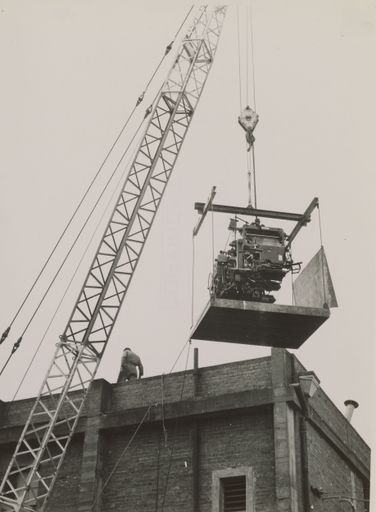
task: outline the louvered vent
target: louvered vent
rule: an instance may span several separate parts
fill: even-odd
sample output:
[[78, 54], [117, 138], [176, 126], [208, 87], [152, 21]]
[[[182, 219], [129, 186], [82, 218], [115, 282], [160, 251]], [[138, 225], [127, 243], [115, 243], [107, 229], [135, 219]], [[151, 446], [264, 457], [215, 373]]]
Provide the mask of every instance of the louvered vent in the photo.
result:
[[246, 512], [246, 476], [238, 476], [236, 477], [231, 477], [222, 479], [223, 491], [223, 512]]

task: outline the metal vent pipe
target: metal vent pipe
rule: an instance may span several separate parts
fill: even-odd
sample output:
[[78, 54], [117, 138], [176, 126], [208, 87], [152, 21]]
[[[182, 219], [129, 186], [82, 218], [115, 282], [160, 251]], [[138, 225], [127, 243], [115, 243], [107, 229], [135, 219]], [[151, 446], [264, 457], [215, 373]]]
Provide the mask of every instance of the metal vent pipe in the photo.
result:
[[350, 423], [352, 418], [354, 410], [359, 406], [359, 403], [353, 400], [347, 400], [343, 403], [346, 407], [344, 415], [345, 415], [346, 418]]

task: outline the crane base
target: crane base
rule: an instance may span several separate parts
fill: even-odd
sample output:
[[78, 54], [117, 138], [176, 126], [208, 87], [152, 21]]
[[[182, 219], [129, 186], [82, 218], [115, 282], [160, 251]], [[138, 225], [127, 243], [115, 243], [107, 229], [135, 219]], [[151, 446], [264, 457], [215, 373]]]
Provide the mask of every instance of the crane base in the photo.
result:
[[191, 334], [191, 339], [236, 343], [254, 345], [286, 348], [295, 349], [301, 346], [318, 328], [330, 315], [330, 309], [270, 304], [255, 302], [213, 298], [209, 302]]

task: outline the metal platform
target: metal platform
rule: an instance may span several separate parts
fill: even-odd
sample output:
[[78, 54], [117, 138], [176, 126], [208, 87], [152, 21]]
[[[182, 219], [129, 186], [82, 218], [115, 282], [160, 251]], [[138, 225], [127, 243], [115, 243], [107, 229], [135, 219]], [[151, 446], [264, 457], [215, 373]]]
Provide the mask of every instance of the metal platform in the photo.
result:
[[213, 298], [209, 302], [193, 330], [191, 335], [192, 339], [215, 341], [264, 346], [288, 348], [295, 349], [301, 346], [318, 328], [330, 315], [330, 310], [325, 308], [317, 308], [285, 305], [267, 304], [258, 302], [242, 301]]

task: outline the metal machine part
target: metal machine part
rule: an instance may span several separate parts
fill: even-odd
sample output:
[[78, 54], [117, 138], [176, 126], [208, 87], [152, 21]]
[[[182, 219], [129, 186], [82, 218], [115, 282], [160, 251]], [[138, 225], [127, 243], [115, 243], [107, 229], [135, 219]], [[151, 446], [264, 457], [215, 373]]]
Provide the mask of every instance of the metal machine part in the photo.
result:
[[219, 253], [216, 260], [211, 290], [212, 296], [230, 299], [275, 303], [275, 298], [271, 293], [279, 290], [284, 276], [289, 272], [298, 273], [301, 265], [293, 263], [290, 252], [287, 247], [287, 236], [283, 229], [266, 227], [257, 219], [252, 224], [244, 223], [241, 227], [237, 226], [238, 218], [230, 219], [229, 229], [234, 232], [234, 239], [230, 244], [230, 248]]
[[248, 105], [241, 113], [238, 119], [239, 125], [243, 128], [246, 133], [246, 139], [248, 146], [247, 151], [250, 151], [250, 149], [255, 140], [253, 133], [259, 120], [259, 117], [254, 110], [253, 111]]

